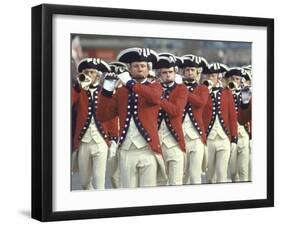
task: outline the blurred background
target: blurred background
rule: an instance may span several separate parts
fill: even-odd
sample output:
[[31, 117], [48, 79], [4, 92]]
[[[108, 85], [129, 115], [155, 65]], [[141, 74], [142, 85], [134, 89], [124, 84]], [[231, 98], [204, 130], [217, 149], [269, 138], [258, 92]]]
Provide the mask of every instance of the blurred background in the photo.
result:
[[247, 42], [216, 41], [202, 40], [176, 39], [140, 37], [116, 36], [94, 35], [76, 34], [72, 34], [71, 38], [72, 44], [72, 70], [71, 68], [72, 77], [75, 78], [77, 74], [77, 65], [82, 58], [87, 57], [93, 57], [100, 58], [107, 62], [115, 61], [118, 53], [124, 49], [132, 47], [150, 48], [158, 53], [163, 52], [168, 52], [178, 56], [182, 56], [188, 54], [198, 55], [206, 58], [209, 63], [216, 62], [223, 63], [230, 67], [237, 66], [241, 66], [251, 64], [251, 43]]

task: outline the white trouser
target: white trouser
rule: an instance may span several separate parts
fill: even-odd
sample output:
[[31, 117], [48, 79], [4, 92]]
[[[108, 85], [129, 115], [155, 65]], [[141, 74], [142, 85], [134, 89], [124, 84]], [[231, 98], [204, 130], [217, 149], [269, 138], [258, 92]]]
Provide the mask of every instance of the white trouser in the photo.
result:
[[250, 146], [249, 148], [249, 156], [248, 171], [248, 181], [251, 181], [252, 179], [252, 151]]
[[240, 181], [247, 181], [249, 180], [248, 176], [249, 170], [249, 139], [248, 135], [244, 135], [246, 136], [238, 136], [238, 141], [236, 150], [232, 151], [230, 156], [229, 167], [229, 169], [232, 182], [233, 181], [239, 182]]
[[93, 190], [92, 181], [93, 179], [93, 184], [95, 189], [104, 189], [105, 185], [105, 179], [106, 165], [108, 150], [107, 144], [103, 141], [97, 144], [95, 141], [91, 140], [89, 143], [81, 142], [79, 147], [78, 154], [78, 158], [79, 170], [81, 178], [82, 186], [84, 190]]
[[154, 154], [151, 149], [148, 145], [139, 149], [132, 143], [129, 149], [127, 150], [122, 149], [122, 145], [120, 151], [120, 177], [121, 183], [120, 185], [124, 188], [131, 188], [147, 186], [156, 186], [157, 182], [157, 162]]
[[187, 151], [186, 157], [186, 169], [187, 183], [194, 184], [201, 184], [202, 164], [204, 153], [204, 149], [205, 147], [203, 143], [200, 138], [192, 139], [191, 139], [187, 136], [185, 136], [185, 143]]
[[117, 161], [117, 156], [115, 156], [111, 158], [108, 158], [107, 162], [106, 173], [106, 180], [105, 184], [106, 188], [117, 188], [117, 186], [112, 180], [112, 176], [113, 176], [115, 171], [116, 171], [118, 160]]
[[185, 155], [178, 145], [168, 148], [163, 143], [162, 147], [163, 155], [167, 172], [168, 176], [169, 185], [182, 185], [183, 181], [184, 165], [184, 157]]
[[105, 186], [105, 188], [118, 188], [118, 182], [114, 179], [114, 175], [119, 172], [115, 172], [118, 170], [118, 151], [117, 153], [118, 146], [116, 142], [115, 141], [111, 141], [111, 143], [108, 149], [108, 155], [106, 171]]
[[[207, 141], [208, 155], [208, 165], [207, 178], [209, 183], [217, 182], [221, 183], [222, 182], [227, 182], [227, 172], [230, 154], [230, 142], [228, 138], [229, 137], [223, 138], [221, 138], [221, 137], [217, 135], [214, 139], [208, 139]], [[214, 175], [216, 175], [216, 180], [214, 180]]]

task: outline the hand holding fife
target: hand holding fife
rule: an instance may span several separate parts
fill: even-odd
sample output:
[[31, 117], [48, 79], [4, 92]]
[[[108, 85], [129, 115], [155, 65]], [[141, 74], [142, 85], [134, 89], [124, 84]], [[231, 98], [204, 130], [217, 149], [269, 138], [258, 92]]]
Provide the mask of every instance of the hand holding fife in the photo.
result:
[[103, 88], [108, 91], [112, 92], [113, 91], [115, 87], [115, 83], [117, 82], [118, 78], [115, 73], [111, 72], [109, 72], [105, 74]]
[[123, 85], [126, 85], [127, 82], [132, 79], [128, 71], [126, 71], [122, 73], [117, 75], [118, 77], [121, 81]]
[[251, 98], [251, 92], [250, 88], [246, 87], [248, 88], [243, 88], [245, 89], [241, 90], [241, 95], [243, 105], [244, 104], [248, 104]]

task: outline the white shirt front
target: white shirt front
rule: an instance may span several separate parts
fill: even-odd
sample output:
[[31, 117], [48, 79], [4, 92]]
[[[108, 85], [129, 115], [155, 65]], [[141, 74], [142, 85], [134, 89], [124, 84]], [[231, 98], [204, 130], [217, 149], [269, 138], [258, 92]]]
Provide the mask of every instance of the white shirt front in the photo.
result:
[[160, 144], [163, 145], [163, 144], [168, 148], [170, 148], [177, 145], [177, 142], [169, 130], [166, 124], [164, 118], [162, 121], [158, 132], [160, 140]]
[[182, 128], [183, 126], [183, 130], [184, 136], [188, 136], [189, 138], [193, 140], [194, 139], [200, 138], [200, 136], [198, 132], [193, 125], [188, 113], [186, 113], [183, 123]]

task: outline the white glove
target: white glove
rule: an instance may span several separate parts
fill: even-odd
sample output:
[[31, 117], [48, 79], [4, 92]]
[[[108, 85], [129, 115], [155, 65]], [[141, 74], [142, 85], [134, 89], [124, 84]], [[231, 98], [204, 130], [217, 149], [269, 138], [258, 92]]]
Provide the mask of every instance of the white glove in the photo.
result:
[[250, 90], [246, 91], [243, 91], [242, 89], [241, 93], [241, 97], [243, 105], [244, 104], [248, 104], [251, 98], [251, 91]]
[[237, 144], [235, 143], [231, 143], [231, 152], [235, 151], [237, 146]]
[[103, 87], [106, 90], [112, 92], [115, 88], [115, 83], [117, 82], [116, 75], [114, 73], [108, 72], [110, 73], [106, 73], [104, 82]]
[[125, 86], [127, 82], [132, 79], [129, 73], [130, 72], [125, 71], [127, 72], [124, 72], [120, 74], [117, 75], [118, 77]]
[[104, 89], [111, 92], [113, 91], [115, 87], [115, 82], [117, 81], [113, 80], [105, 80], [103, 86]]
[[116, 152], [118, 147], [117, 143], [113, 140], [112, 139], [111, 144], [109, 148], [109, 154], [108, 158], [114, 158], [112, 157], [116, 156]]

